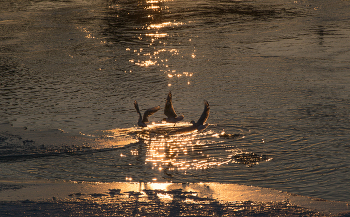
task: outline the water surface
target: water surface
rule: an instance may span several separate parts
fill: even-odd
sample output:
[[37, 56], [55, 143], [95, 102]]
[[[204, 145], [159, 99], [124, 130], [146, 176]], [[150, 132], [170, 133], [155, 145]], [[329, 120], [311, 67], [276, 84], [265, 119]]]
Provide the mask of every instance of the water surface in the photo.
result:
[[[349, 201], [349, 140], [349, 68], [348, 59], [350, 48], [349, 1], [226, 1], [112, 1], [73, 0], [69, 1], [10, 1], [1, 4], [0, 27], [1, 52], [0, 107], [1, 128], [0, 135], [0, 179], [41, 179], [104, 182], [132, 181], [175, 182], [222, 182], [266, 187], [324, 199]], [[198, 119], [203, 109], [203, 100], [208, 100], [211, 109], [206, 132], [181, 135], [145, 134], [140, 139], [136, 126], [137, 116], [132, 103], [137, 100], [142, 111], [159, 104], [163, 108], [168, 91], [173, 92], [173, 101], [176, 112], [185, 116], [185, 124]], [[162, 110], [152, 116], [152, 121], [159, 122], [164, 116]], [[228, 137], [219, 136], [224, 132], [232, 135]]]

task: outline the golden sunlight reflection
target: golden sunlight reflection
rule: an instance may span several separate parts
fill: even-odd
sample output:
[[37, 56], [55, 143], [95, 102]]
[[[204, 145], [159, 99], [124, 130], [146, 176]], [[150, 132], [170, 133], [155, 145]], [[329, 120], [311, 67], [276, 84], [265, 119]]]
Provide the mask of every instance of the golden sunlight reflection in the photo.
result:
[[192, 77], [193, 73], [183, 72], [182, 74], [180, 73], [174, 73], [177, 71], [173, 70], [172, 72], [168, 72], [168, 77], [170, 78], [177, 77], [181, 77], [183, 76], [188, 77]]
[[162, 38], [168, 36], [167, 33], [161, 33], [155, 32], [157, 33], [148, 33], [144, 35], [154, 38]]
[[[198, 170], [204, 170], [218, 167], [232, 163], [245, 165], [248, 167], [272, 160], [268, 156], [256, 154], [233, 146], [232, 144], [227, 142], [227, 139], [243, 138], [241, 134], [229, 134], [224, 131], [220, 133], [210, 130], [200, 132], [187, 127], [192, 126], [190, 122], [182, 122], [174, 124], [165, 122], [157, 123], [153, 122], [145, 128], [133, 127], [131, 128], [110, 130], [105, 132], [115, 139], [134, 139], [134, 142], [130, 143], [129, 151], [120, 153], [120, 158], [134, 158], [142, 165], [152, 170], [160, 172], [165, 177], [171, 177], [178, 172], [188, 172]], [[158, 181], [158, 177], [153, 177], [152, 180], [154, 182]], [[126, 181], [132, 181], [132, 177], [126, 177]], [[186, 131], [182, 129], [192, 129]]]
[[[241, 216], [257, 216], [268, 213], [272, 216], [282, 213], [292, 216], [299, 216], [302, 214], [310, 216], [310, 213], [319, 216], [319, 211], [335, 214], [348, 212], [348, 202], [327, 201], [293, 194], [274, 189], [234, 184], [225, 184], [213, 182], [199, 183], [165, 183], [143, 182], [76, 182], [72, 182], [42, 182], [39, 186], [31, 184], [35, 182], [25, 182], [29, 186], [12, 191], [4, 192], [2, 197], [9, 201], [29, 201], [46, 200], [50, 201], [54, 200], [70, 202], [64, 208], [76, 209], [78, 204], [83, 203], [83, 209], [77, 209], [79, 213], [101, 213], [123, 214], [123, 216], [169, 216], [219, 216], [223, 213], [228, 214], [224, 216], [235, 216], [238, 214]], [[317, 212], [309, 212], [316, 209]], [[14, 182], [20, 184], [24, 183]]]
[[[150, 67], [154, 66], [164, 68], [173, 67], [168, 64], [168, 58], [179, 54], [179, 50], [171, 46], [168, 47], [168, 38], [172, 36], [172, 30], [180, 26], [184, 25], [184, 23], [173, 20], [169, 20], [165, 15], [169, 12], [169, 8], [167, 5], [168, 0], [139, 0], [138, 3], [136, 19], [143, 21], [137, 25], [130, 27], [134, 30], [132, 36], [137, 42], [134, 46], [126, 48], [126, 52], [130, 55], [129, 63], [141, 67]], [[111, 9], [119, 10], [118, 7], [112, 7]]]
[[[145, 155], [144, 160], [145, 165], [148, 165], [151, 169], [161, 171], [167, 174], [171, 173], [171, 171], [177, 171], [200, 170], [219, 166], [230, 163], [233, 160], [231, 152], [222, 152], [226, 155], [214, 156], [212, 151], [213, 149], [221, 146], [222, 140], [213, 137], [214, 133], [212, 131], [198, 132], [197, 130], [181, 133], [184, 131], [177, 131], [192, 125], [187, 122], [182, 122], [175, 125], [167, 123], [153, 123], [146, 128], [142, 129], [138, 128], [116, 129], [108, 131], [110, 133], [114, 133], [115, 138], [126, 137], [136, 137], [138, 144], [146, 147], [146, 152], [139, 153], [138, 149], [132, 149], [129, 154], [132, 156], [136, 156], [141, 154]], [[125, 154], [120, 154], [120, 157], [125, 157]]]
[[98, 41], [102, 44], [107, 44], [107, 41], [105, 40], [100, 39], [97, 37], [85, 27], [77, 27], [77, 29], [78, 29], [84, 33], [85, 34], [85, 38], [97, 40], [100, 40]]
[[183, 23], [181, 22], [163, 22], [165, 23], [156, 24], [152, 24], [147, 27], [148, 30], [153, 29], [160, 29], [166, 27], [176, 26], [183, 25]]
[[212, 132], [211, 131], [200, 133], [196, 131], [174, 134], [168, 133], [184, 126], [189, 126], [189, 123], [183, 123], [178, 126], [173, 126], [173, 124], [161, 125], [153, 125], [150, 130], [150, 134], [144, 134], [140, 137], [140, 141], [144, 143], [147, 147], [145, 163], [151, 166], [151, 168], [155, 170], [164, 171], [164, 173], [168, 173], [172, 171], [178, 171], [199, 170], [220, 166], [224, 164], [227, 164], [232, 161], [232, 154], [228, 153], [225, 157], [215, 157], [210, 152], [211, 148], [220, 144], [220, 141], [213, 141]]
[[160, 9], [160, 6], [152, 5], [148, 6], [147, 5], [146, 9], [151, 10], [155, 10]]
[[[170, 78], [174, 78], [174, 77], [178, 78], [185, 77], [192, 77], [193, 75], [193, 73], [185, 72], [181, 73], [183, 74], [179, 73], [176, 73], [176, 70], [171, 70], [173, 71], [168, 71], [166, 72], [169, 79]], [[190, 85], [191, 83], [188, 79], [187, 81], [187, 85]], [[170, 82], [168, 86], [171, 86]]]
[[153, 65], [154, 65], [158, 62], [157, 61], [153, 61], [149, 60], [145, 61], [140, 61], [140, 60], [134, 64], [137, 65], [144, 67], [147, 67]]
[[146, 3], [149, 4], [159, 3], [161, 1], [155, 0], [147, 0]]

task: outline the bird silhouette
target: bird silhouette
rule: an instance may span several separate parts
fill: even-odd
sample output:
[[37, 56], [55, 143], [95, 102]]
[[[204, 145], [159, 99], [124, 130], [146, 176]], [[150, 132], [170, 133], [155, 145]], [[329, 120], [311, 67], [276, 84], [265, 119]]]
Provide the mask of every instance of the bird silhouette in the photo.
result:
[[204, 109], [201, 116], [200, 117], [197, 122], [193, 121], [190, 122], [192, 123], [194, 127], [196, 127], [198, 131], [201, 131], [207, 128], [210, 125], [207, 123], [205, 123], [207, 120], [209, 116], [210, 108], [209, 104], [205, 99], [204, 104]]
[[175, 123], [180, 121], [184, 119], [184, 117], [183, 115], [179, 116], [178, 117], [173, 107], [172, 101], [172, 97], [171, 90], [168, 94], [165, 105], [164, 112], [164, 114], [168, 117], [163, 119], [163, 121], [166, 121], [168, 123]]
[[148, 117], [149, 119], [149, 117], [160, 109], [160, 106], [158, 106], [151, 108], [147, 109], [144, 113], [143, 118], [140, 112], [138, 104], [136, 100], [134, 102], [134, 106], [136, 110], [139, 115], [138, 124], [138, 126], [143, 127], [147, 127], [147, 124], [145, 124], [149, 122]]
[[204, 109], [200, 117], [197, 122], [193, 121], [191, 121], [192, 126], [190, 126], [178, 129], [175, 130], [170, 132], [170, 134], [174, 134], [185, 133], [191, 132], [196, 130], [201, 131], [205, 130], [209, 125], [208, 123], [205, 123], [207, 120], [209, 116], [210, 108], [209, 103], [206, 101], [204, 101]]

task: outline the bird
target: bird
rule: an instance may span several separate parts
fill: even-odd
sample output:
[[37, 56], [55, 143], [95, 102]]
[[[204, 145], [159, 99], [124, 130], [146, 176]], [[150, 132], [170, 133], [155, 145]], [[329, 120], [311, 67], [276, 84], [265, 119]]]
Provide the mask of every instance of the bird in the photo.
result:
[[200, 117], [197, 122], [193, 121], [191, 121], [191, 122], [193, 126], [193, 127], [197, 128], [198, 131], [201, 131], [207, 128], [210, 125], [207, 123], [205, 123], [207, 120], [209, 116], [210, 108], [209, 104], [205, 99], [204, 101], [204, 109], [201, 116]]
[[204, 104], [204, 109], [200, 117], [197, 122], [193, 121], [191, 121], [191, 126], [186, 127], [175, 130], [169, 133], [171, 134], [186, 133], [198, 130], [199, 132], [204, 130], [210, 125], [207, 123], [205, 123], [207, 120], [209, 116], [210, 108], [209, 104], [205, 99]]
[[163, 119], [163, 121], [166, 121], [168, 123], [176, 123], [184, 119], [184, 117], [183, 115], [179, 116], [178, 117], [173, 107], [172, 101], [172, 97], [171, 90], [168, 94], [165, 105], [164, 112], [164, 114], [168, 117]]
[[136, 110], [139, 115], [138, 124], [138, 126], [143, 127], [147, 127], [147, 124], [145, 124], [149, 122], [148, 117], [149, 119], [149, 115], [150, 116], [156, 112], [160, 109], [160, 106], [158, 106], [151, 108], [147, 109], [144, 113], [143, 118], [140, 112], [138, 104], [136, 100], [134, 102], [134, 106]]

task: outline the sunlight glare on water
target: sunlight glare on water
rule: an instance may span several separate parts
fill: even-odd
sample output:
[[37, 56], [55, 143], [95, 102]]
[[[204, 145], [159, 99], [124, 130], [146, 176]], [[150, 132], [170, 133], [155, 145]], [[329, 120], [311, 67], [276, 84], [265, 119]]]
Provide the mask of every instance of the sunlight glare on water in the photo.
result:
[[[233, 136], [222, 132], [219, 134], [212, 131], [200, 132], [195, 131], [182, 133], [171, 133], [174, 132], [180, 132], [179, 129], [189, 126], [192, 124], [183, 122], [185, 123], [169, 124], [153, 124], [148, 126], [149, 130], [143, 130], [131, 129], [128, 134], [137, 135], [138, 140], [138, 145], [134, 149], [130, 150], [131, 155], [141, 158], [144, 157], [145, 165], [156, 171], [160, 171], [168, 176], [172, 176], [172, 171], [176, 172], [183, 171], [187, 174], [191, 170], [203, 170], [217, 167], [231, 163], [241, 163], [249, 165], [253, 165], [265, 161], [271, 160], [271, 158], [261, 158], [257, 157], [253, 162], [250, 158], [254, 158], [256, 154], [250, 153], [242, 153], [244, 151], [228, 146], [222, 138]], [[115, 137], [119, 137], [120, 130], [113, 130]], [[220, 151], [219, 156], [215, 152], [221, 149], [225, 152]], [[142, 145], [147, 150], [141, 151]], [[234, 137], [240, 137], [240, 135], [234, 135]], [[246, 156], [242, 159], [242, 154]]]
[[[349, 1], [292, 1], [282, 0], [278, 2], [270, 0], [256, 1], [192, 1], [178, 0], [168, 1], [126, 0], [20, 1], [8, 0], [0, 9], [0, 65], [0, 147], [1, 179], [39, 179], [102, 182], [201, 182], [234, 183], [264, 187], [325, 199], [349, 201], [350, 176], [349, 169], [349, 103], [350, 82], [348, 58], [350, 50]], [[184, 122], [174, 126], [157, 124], [165, 117], [162, 109], [150, 117], [154, 127], [142, 129], [136, 127], [138, 117], [133, 106], [134, 99], [138, 101], [142, 113], [148, 108], [159, 105], [163, 108], [168, 91], [173, 92], [173, 103], [177, 112], [185, 116]], [[173, 135], [166, 131], [189, 125], [190, 120], [198, 120], [203, 110], [203, 99], [210, 103], [209, 127], [205, 131]]]

